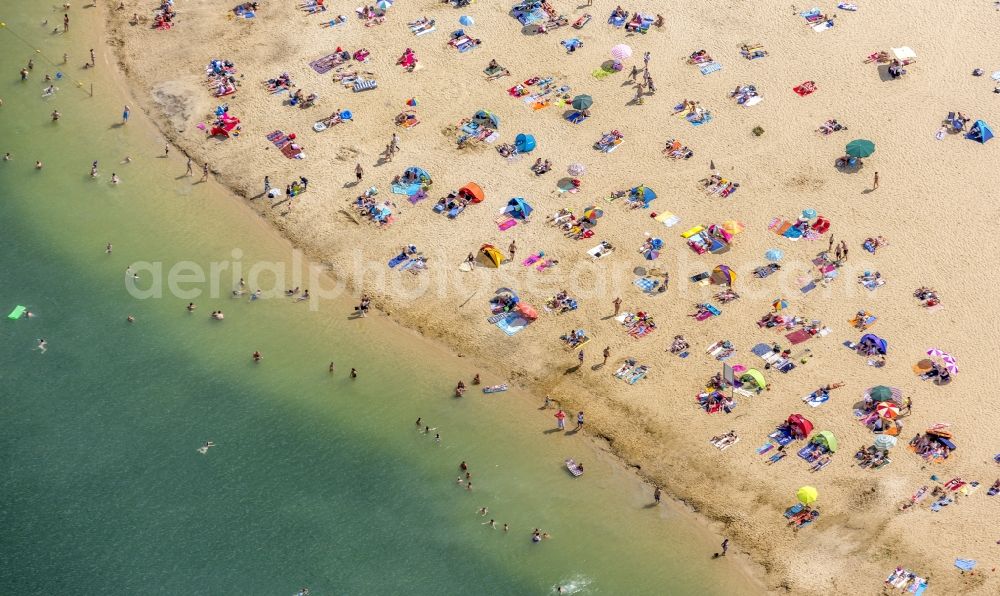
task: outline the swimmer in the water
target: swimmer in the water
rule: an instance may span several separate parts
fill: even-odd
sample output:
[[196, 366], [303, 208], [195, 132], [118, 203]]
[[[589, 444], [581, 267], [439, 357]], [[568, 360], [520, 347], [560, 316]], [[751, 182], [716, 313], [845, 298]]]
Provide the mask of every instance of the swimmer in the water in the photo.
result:
[[488, 507], [483, 507], [479, 508], [478, 513], [482, 516], [484, 516], [488, 514]]
[[286, 296], [293, 296], [298, 293], [299, 289], [298, 285], [295, 288], [286, 290], [285, 292]]
[[435, 437], [435, 442], [440, 443], [441, 439], [440, 433], [437, 433]]
[[58, 121], [61, 116], [60, 112], [58, 110], [54, 110], [51, 115], [51, 118], [53, 122]]
[[3, 160], [6, 161], [10, 161], [12, 158], [10, 152], [6, 152], [4, 155]]
[[35, 349], [40, 350], [44, 354], [47, 350], [47, 343], [45, 339], [43, 338], [39, 338], [38, 343]]
[[135, 322], [135, 318], [133, 315], [129, 314], [126, 319], [128, 323], [132, 323]]
[[309, 299], [310, 297], [308, 288], [298, 297], [297, 301], [304, 301]]
[[120, 180], [118, 176], [113, 171], [111, 178], [111, 183], [116, 185], [120, 183]]
[[106, 252], [107, 254], [111, 254], [113, 249], [112, 243], [108, 242], [106, 246]]
[[350, 375], [351, 378], [357, 378], [358, 374], [357, 370], [355, 368], [351, 368]]
[[132, 159], [130, 156], [126, 156], [122, 161], [122, 163], [131, 163]]
[[209, 448], [213, 447], [215, 446], [214, 442], [210, 441], [208, 441], [201, 447], [197, 449], [198, 452], [202, 454], [206, 454]]
[[335, 372], [335, 366], [334, 362], [331, 361], [329, 365], [328, 371], [331, 373]]
[[191, 312], [197, 308], [197, 307], [194, 302], [189, 302], [189, 303], [186, 308], [188, 310], [187, 311]]
[[238, 297], [246, 293], [242, 290], [233, 290], [232, 294], [234, 298], [235, 297]]
[[223, 312], [220, 310], [218, 311], [214, 311], [211, 315], [213, 319], [218, 320], [223, 320], [224, 316]]
[[43, 163], [39, 160], [37, 160], [35, 164], [35, 169], [39, 170], [43, 168]]
[[259, 351], [255, 351], [252, 355], [253, 361], [256, 362], [260, 362], [262, 359], [262, 355]]
[[92, 165], [91, 171], [90, 172], [90, 176], [95, 179], [98, 175], [98, 161], [95, 160]]
[[508, 532], [509, 530], [509, 525], [508, 523], [504, 523], [503, 526], [503, 530], [504, 532]]
[[258, 289], [252, 293], [250, 297], [251, 301], [256, 300], [260, 298], [262, 294], [262, 290]]
[[463, 460], [460, 464], [460, 468], [463, 472], [468, 471], [468, 467], [467, 463]]
[[418, 417], [418, 418], [415, 423], [416, 427], [420, 427], [422, 423], [422, 417]]
[[488, 521], [490, 522], [485, 522], [481, 525], [489, 525], [491, 528], [496, 529], [496, 526], [494, 518]]

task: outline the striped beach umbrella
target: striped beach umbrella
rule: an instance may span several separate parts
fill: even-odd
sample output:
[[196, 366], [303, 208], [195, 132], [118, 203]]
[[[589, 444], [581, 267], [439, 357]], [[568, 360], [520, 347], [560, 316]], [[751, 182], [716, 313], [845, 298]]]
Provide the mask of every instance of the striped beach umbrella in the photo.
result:
[[899, 406], [892, 402], [885, 401], [887, 402], [881, 402], [876, 405], [875, 411], [881, 418], [890, 419], [894, 419], [898, 417], [900, 410]]
[[948, 354], [947, 353], [937, 348], [932, 348], [926, 351], [927, 355], [933, 358], [940, 358]]
[[780, 311], [788, 307], [789, 305], [788, 301], [783, 298], [779, 298], [772, 302], [772, 307], [775, 312]]
[[863, 397], [867, 400], [869, 399], [874, 402], [883, 402], [892, 401], [898, 404], [902, 405], [904, 402], [901, 389], [898, 388], [881, 385], [872, 387], [864, 392]]
[[885, 451], [896, 445], [897, 439], [895, 436], [883, 434], [879, 434], [874, 438], [873, 444], [876, 448]]
[[958, 372], [957, 363], [953, 357], [949, 355], [945, 355], [942, 359], [945, 365], [946, 370], [950, 373], [954, 374]]
[[376, 4], [376, 6], [379, 10], [384, 12], [388, 10], [392, 6], [392, 2], [389, 0], [380, 0]]
[[621, 61], [630, 58], [632, 55], [632, 50], [629, 45], [623, 44], [619, 44], [611, 47], [611, 56], [616, 60]]

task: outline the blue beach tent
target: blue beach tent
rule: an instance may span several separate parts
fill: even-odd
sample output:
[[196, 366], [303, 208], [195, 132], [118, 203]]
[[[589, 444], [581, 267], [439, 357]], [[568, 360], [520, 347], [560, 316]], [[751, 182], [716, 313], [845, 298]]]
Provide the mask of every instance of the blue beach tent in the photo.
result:
[[515, 141], [515, 148], [520, 153], [529, 153], [536, 148], [536, 141], [533, 135], [521, 133], [516, 136]]

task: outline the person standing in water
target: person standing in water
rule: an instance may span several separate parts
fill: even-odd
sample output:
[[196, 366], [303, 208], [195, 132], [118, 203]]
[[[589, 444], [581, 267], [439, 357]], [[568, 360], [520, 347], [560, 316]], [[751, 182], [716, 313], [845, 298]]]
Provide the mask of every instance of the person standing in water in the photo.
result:
[[350, 374], [350, 378], [357, 378], [358, 374], [357, 370], [355, 368], [351, 368]]
[[125, 106], [122, 113], [122, 125], [123, 125], [127, 124], [130, 114], [130, 108], [127, 104]]
[[662, 491], [660, 486], [656, 486], [653, 494], [654, 502], [657, 506], [661, 503], [662, 495]]
[[111, 254], [113, 249], [112, 243], [108, 242], [106, 246], [106, 254]]

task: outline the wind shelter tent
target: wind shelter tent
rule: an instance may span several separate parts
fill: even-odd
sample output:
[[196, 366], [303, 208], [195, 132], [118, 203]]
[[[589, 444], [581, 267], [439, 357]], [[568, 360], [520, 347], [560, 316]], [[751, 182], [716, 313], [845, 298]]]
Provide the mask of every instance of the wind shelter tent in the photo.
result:
[[799, 438], [807, 438], [813, 429], [813, 424], [800, 414], [791, 414], [786, 421], [795, 436]]
[[504, 255], [495, 247], [490, 244], [483, 244], [480, 249], [480, 254], [488, 263], [495, 267], [499, 267], [501, 263], [503, 263], [505, 259]]
[[905, 62], [909, 61], [911, 63], [917, 60], [916, 52], [907, 46], [896, 48], [891, 48], [892, 52], [895, 58], [901, 62]]
[[650, 202], [657, 198], [656, 192], [644, 185], [640, 185], [631, 189], [630, 193], [632, 198], [635, 199], [642, 200], [645, 208], [648, 208]]
[[415, 166], [411, 166], [404, 170], [403, 178], [405, 179], [409, 178], [424, 184], [430, 184], [432, 181], [430, 174], [423, 168]]
[[536, 320], [538, 316], [537, 310], [532, 306], [528, 304], [523, 302], [519, 302], [516, 308], [517, 312], [523, 316], [526, 320], [532, 321]]
[[468, 199], [471, 203], [476, 204], [481, 203], [485, 197], [483, 190], [479, 185], [473, 182], [470, 182], [458, 190], [459, 197]]
[[980, 119], [975, 121], [968, 134], [968, 138], [975, 140], [981, 143], [984, 143], [993, 138], [994, 134], [992, 130], [986, 122]]
[[761, 389], [766, 389], [766, 381], [762, 373], [756, 369], [749, 369], [741, 375], [740, 380], [743, 382], [751, 382]]
[[483, 126], [488, 126], [494, 129], [498, 128], [500, 124], [499, 119], [495, 114], [485, 110], [478, 110], [471, 119], [476, 123]]
[[521, 133], [515, 137], [515, 148], [520, 153], [529, 153], [536, 148], [536, 141], [533, 135]]
[[879, 354], [885, 355], [887, 351], [887, 341], [873, 334], [865, 334], [860, 339], [860, 344], [873, 346]]
[[830, 453], [837, 452], [838, 446], [837, 440], [831, 431], [824, 430], [816, 434], [810, 442], [818, 444], [825, 446]]
[[526, 219], [533, 212], [533, 208], [523, 198], [515, 197], [510, 200], [504, 212], [516, 219]]
[[736, 279], [736, 274], [728, 265], [719, 265], [713, 269], [710, 279], [712, 283], [719, 285], [726, 285], [731, 288]]

